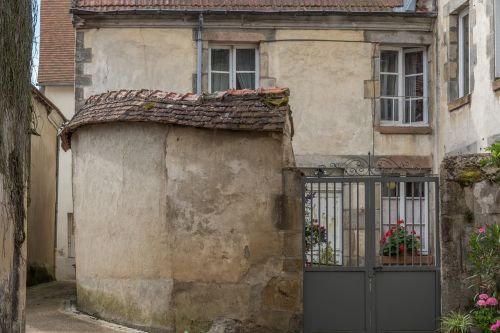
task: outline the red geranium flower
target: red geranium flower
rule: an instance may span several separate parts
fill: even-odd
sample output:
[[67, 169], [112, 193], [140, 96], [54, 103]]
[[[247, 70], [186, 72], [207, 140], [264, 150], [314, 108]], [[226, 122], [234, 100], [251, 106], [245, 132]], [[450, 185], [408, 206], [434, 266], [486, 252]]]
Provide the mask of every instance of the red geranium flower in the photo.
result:
[[404, 251], [405, 249], [406, 248], [402, 245], [399, 247], [400, 251]]
[[392, 231], [388, 231], [387, 233], [386, 231], [385, 237], [388, 237], [392, 235], [393, 234]]
[[412, 229], [411, 234], [415, 235], [417, 233], [415, 232], [417, 231], [413, 230]]
[[399, 223], [399, 225], [404, 223], [404, 220], [403, 219], [399, 219], [397, 222], [398, 225]]

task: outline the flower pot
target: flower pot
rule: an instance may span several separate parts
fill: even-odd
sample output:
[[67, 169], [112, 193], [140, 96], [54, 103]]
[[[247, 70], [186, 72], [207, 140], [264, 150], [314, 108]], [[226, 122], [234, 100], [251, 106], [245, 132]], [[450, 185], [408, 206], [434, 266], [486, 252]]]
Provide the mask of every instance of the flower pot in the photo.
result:
[[421, 264], [425, 266], [430, 266], [434, 264], [434, 256], [432, 255], [414, 254], [410, 253], [406, 253], [406, 259], [404, 254], [400, 254], [399, 256], [382, 256], [382, 265], [412, 265], [417, 266]]

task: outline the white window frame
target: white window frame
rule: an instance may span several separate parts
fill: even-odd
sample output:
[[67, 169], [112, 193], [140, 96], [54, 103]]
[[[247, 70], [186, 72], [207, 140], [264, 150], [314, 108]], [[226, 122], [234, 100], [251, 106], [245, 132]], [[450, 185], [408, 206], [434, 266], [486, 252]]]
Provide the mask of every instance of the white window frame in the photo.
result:
[[[412, 230], [407, 227], [413, 226], [415, 230], [423, 240], [421, 250], [422, 254], [428, 254], [430, 249], [429, 248], [430, 241], [429, 237], [431, 237], [429, 227], [429, 218], [428, 214], [429, 210], [429, 192], [428, 183], [423, 183], [423, 190], [424, 195], [421, 207], [423, 211], [420, 212], [422, 219], [422, 232], [426, 237], [424, 238], [420, 233], [420, 223], [416, 224], [414, 220], [412, 224], [407, 224], [407, 217], [413, 213], [407, 210], [407, 198], [413, 198], [406, 196], [406, 188], [407, 182], [399, 182], [398, 188], [399, 192], [397, 197], [393, 196], [392, 197], [381, 195], [382, 200], [381, 209], [384, 209], [384, 205], [383, 200], [386, 199], [396, 200], [399, 206], [391, 206], [391, 210], [394, 209], [400, 214], [395, 221], [390, 220], [389, 224], [382, 220], [382, 231], [381, 229], [382, 237], [386, 227], [388, 230], [390, 225], [392, 226], [396, 225], [399, 218], [403, 219], [409, 233]], [[387, 219], [385, 209], [383, 213], [385, 219]], [[415, 199], [411, 202], [416, 202], [422, 199]], [[418, 185], [418, 182], [413, 183]]]
[[496, 78], [500, 78], [500, 0], [494, 0], [494, 23], [495, 29], [494, 33], [495, 37], [495, 76]]
[[[253, 73], [254, 71], [236, 71], [236, 49], [255, 49], [255, 89], [259, 88], [259, 79], [260, 75], [259, 71], [260, 63], [259, 52], [259, 48], [255, 45], [239, 44], [241, 45], [225, 45], [217, 44], [209, 47], [208, 54], [208, 89], [210, 93], [213, 93], [212, 88], [212, 73], [222, 73], [229, 74], [229, 89], [236, 89], [236, 73]], [[212, 49], [229, 49], [229, 72], [225, 71], [213, 71], [211, 65], [211, 57]]]
[[[458, 78], [459, 98], [466, 96], [470, 93], [470, 58], [470, 24], [469, 7], [461, 11], [458, 16], [458, 60], [459, 64], [458, 73]], [[468, 68], [465, 68], [464, 59], [464, 37], [466, 32], [468, 34], [469, 42], [469, 46], [468, 50], [469, 55], [468, 57], [469, 61]], [[465, 16], [469, 16], [469, 31], [465, 32], [463, 24], [463, 19]], [[468, 90], [466, 93], [465, 88], [465, 71], [468, 71], [469, 75]]]
[[[398, 91], [397, 96], [392, 99], [397, 99], [398, 107], [398, 121], [392, 120], [384, 120], [380, 119], [380, 124], [383, 126], [405, 126], [409, 127], [428, 126], [428, 72], [427, 49], [424, 47], [395, 47], [383, 46], [380, 51], [398, 51]], [[422, 52], [423, 62], [423, 96], [415, 99], [423, 99], [423, 121], [406, 123], [403, 122], [404, 117], [406, 97], [405, 90], [405, 78], [408, 76], [405, 74], [404, 57], [406, 53], [411, 53], [414, 52]], [[395, 73], [383, 72], [381, 70], [380, 75], [386, 74], [393, 74]], [[390, 99], [391, 97], [379, 96], [383, 99]]]

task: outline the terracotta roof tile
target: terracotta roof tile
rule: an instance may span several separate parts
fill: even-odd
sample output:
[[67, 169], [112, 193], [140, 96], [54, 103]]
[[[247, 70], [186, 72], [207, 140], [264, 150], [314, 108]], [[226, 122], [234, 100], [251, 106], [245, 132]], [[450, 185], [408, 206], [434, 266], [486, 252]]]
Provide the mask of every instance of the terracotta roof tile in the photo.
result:
[[67, 151], [71, 146], [71, 136], [78, 128], [88, 125], [115, 122], [150, 122], [195, 127], [199, 128], [253, 131], [264, 131], [281, 132], [285, 131], [286, 118], [292, 116], [288, 102], [289, 89], [283, 88], [271, 88], [269, 89], [247, 90], [231, 90], [210, 95], [181, 94], [154, 90], [123, 90], [109, 92], [89, 97], [84, 105], [64, 127], [60, 135], [63, 148]]
[[221, 11], [241, 11], [274, 12], [298, 11], [302, 12], [317, 11], [363, 12], [386, 12], [403, 5], [403, 0], [74, 0], [73, 8], [79, 10], [98, 12], [108, 12], [142, 10], [179, 10], [194, 11], [198, 10]]
[[71, 0], [41, 0], [40, 17], [40, 42], [38, 80], [39, 83], [65, 83], [72, 84], [74, 81], [75, 39], [75, 31], [72, 24], [72, 17], [70, 13]]

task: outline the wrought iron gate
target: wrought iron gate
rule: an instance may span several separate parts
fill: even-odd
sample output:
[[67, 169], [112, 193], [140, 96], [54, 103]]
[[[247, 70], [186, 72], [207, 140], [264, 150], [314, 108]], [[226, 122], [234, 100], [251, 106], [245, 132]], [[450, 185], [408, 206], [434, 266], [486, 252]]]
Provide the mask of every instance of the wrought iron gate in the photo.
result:
[[433, 332], [437, 329], [440, 312], [438, 220], [438, 178], [433, 176], [402, 176], [380, 175], [335, 177], [322, 175], [320, 170], [318, 177], [303, 177], [304, 257], [304, 333], [351, 332]]

